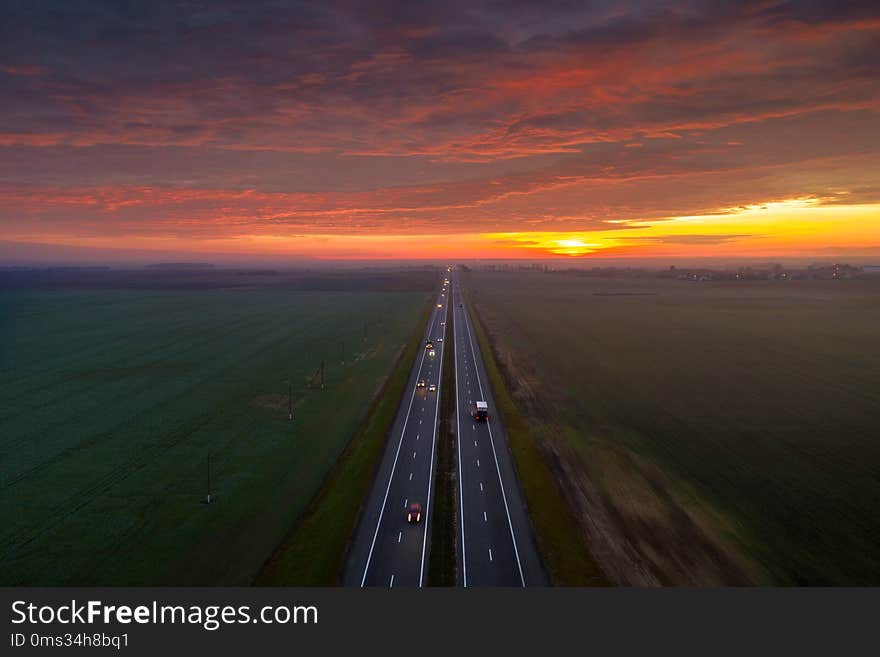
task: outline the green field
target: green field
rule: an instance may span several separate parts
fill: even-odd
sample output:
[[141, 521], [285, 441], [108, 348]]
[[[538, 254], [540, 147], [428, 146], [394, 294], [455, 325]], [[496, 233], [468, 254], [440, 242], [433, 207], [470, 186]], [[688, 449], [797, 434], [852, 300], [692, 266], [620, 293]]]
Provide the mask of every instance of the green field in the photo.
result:
[[320, 489], [258, 574], [254, 584], [260, 586], [332, 586], [339, 583], [348, 544], [372, 482], [394, 417], [405, 391], [414, 360], [423, 346], [422, 340], [431, 311], [431, 304], [426, 300], [419, 320], [405, 348], [400, 351], [392, 371], [377, 396], [367, 415], [327, 476]]
[[[119, 584], [248, 584], [293, 524], [361, 422], [417, 322], [429, 291], [300, 291], [281, 287], [191, 290], [30, 289], [0, 290], [0, 585]], [[288, 379], [292, 381], [296, 420], [287, 422]], [[325, 359], [326, 389], [311, 380]], [[206, 505], [209, 460], [213, 502]]]
[[802, 281], [716, 284], [648, 279], [605, 279], [561, 274], [473, 272], [467, 279], [473, 305], [485, 324], [509, 388], [579, 525], [585, 543], [613, 581], [637, 584], [880, 584], [880, 333], [880, 281]]

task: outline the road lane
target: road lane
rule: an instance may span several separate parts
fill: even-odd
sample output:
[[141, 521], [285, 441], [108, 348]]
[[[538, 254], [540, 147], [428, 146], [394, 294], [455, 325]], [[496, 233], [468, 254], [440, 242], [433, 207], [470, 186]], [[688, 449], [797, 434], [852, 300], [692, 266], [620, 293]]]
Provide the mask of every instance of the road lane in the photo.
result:
[[[452, 277], [456, 392], [456, 418], [459, 498], [460, 560], [459, 583], [465, 586], [533, 586], [548, 585], [517, 479], [503, 426], [495, 411], [496, 407], [480, 351], [460, 289], [457, 272]], [[475, 401], [487, 401], [489, 409], [489, 420], [477, 422], [473, 416]]]
[[[442, 361], [444, 345], [435, 339], [443, 336], [448, 309], [445, 287], [438, 295], [424, 335], [423, 343], [410, 374], [407, 391], [397, 412], [379, 470], [366, 502], [343, 573], [343, 583], [352, 586], [422, 586], [425, 582], [430, 547], [429, 542], [439, 404], [439, 393], [442, 382]], [[407, 507], [414, 502], [422, 505], [422, 521], [416, 524], [407, 523]], [[434, 339], [435, 355], [431, 357], [424, 346], [427, 339]], [[416, 387], [419, 380], [425, 380], [425, 388]], [[428, 390], [433, 384], [435, 391]]]

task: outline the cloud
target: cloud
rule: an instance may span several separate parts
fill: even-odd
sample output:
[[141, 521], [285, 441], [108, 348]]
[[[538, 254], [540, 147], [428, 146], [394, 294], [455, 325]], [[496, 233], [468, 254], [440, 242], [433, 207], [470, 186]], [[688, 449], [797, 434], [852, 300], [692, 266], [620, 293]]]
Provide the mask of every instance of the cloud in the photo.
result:
[[716, 245], [762, 236], [747, 234], [674, 234], [670, 235], [660, 235], [635, 237], [631, 237], [622, 236], [617, 239], [643, 243], [679, 244], [686, 245]]
[[[62, 12], [43, 15], [26, 6], [6, 17], [8, 44], [5, 49], [22, 63], [8, 65], [9, 70], [40, 69], [39, 77], [14, 75], [0, 82], [14, 102], [3, 118], [9, 134], [58, 134], [58, 124], [66, 126], [62, 143], [83, 146], [108, 143], [218, 147], [239, 150], [316, 151], [394, 156], [425, 155], [440, 159], [479, 160], [574, 152], [584, 144], [707, 129], [825, 109], [877, 108], [875, 76], [869, 63], [877, 60], [878, 46], [865, 26], [880, 18], [870, 7], [845, 7], [834, 11], [788, 3], [717, 9], [710, 3], [696, 9], [634, 10], [621, 16], [597, 11], [559, 11], [574, 22], [567, 31], [547, 19], [532, 33], [522, 33], [524, 17], [535, 13], [517, 4], [457, 5], [415, 16], [392, 2], [387, 15], [376, 8], [352, 10], [345, 5], [279, 7], [273, 3], [253, 3], [240, 25], [233, 4], [213, 3], [210, 8], [188, 13], [176, 4], [157, 2], [122, 13], [100, 5], [70, 5]], [[792, 31], [834, 28], [819, 45], [791, 39]], [[28, 35], [52, 36], [48, 50], [35, 52]]]
[[239, 2], [181, 3], [159, 0], [148, 3], [5, 3], [0, 10], [0, 152], [0, 226], [20, 232], [209, 235], [296, 230], [308, 232], [379, 231], [452, 233], [464, 229], [493, 232], [539, 227], [556, 230], [601, 230], [611, 221], [657, 220], [779, 198], [814, 196], [829, 205], [877, 201], [880, 101], [877, 91], [880, 9], [875, 2], [826, 3], [767, 0], [727, 3], [693, 0], [686, 2], [499, 2]]

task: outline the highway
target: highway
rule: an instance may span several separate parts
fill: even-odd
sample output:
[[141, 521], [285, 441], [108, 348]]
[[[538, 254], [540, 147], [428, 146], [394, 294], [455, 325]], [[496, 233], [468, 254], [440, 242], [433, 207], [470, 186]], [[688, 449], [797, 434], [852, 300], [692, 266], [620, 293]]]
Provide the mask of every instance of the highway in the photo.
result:
[[[459, 549], [458, 583], [464, 587], [483, 586], [547, 586], [548, 582], [537, 547], [515, 471], [504, 428], [497, 414], [497, 409], [480, 350], [467, 310], [467, 303], [461, 295], [457, 272], [452, 277], [453, 296], [456, 397], [456, 421], [459, 511], [457, 522]], [[475, 401], [487, 401], [489, 416], [486, 421], [475, 421], [473, 414]]]
[[[438, 293], [421, 347], [413, 365], [401, 404], [396, 414], [378, 472], [364, 506], [343, 571], [343, 583], [348, 586], [419, 587], [426, 583], [430, 544], [431, 506], [433, 491], [439, 406], [439, 392], [441, 388], [444, 343], [436, 340], [444, 336], [448, 309], [446, 287]], [[422, 505], [422, 521], [411, 525], [407, 520], [407, 509], [413, 502]], [[434, 339], [435, 355], [431, 356], [424, 346], [428, 339]], [[425, 380], [425, 388], [416, 387], [419, 380]], [[437, 391], [428, 390], [433, 383]]]
[[[458, 564], [457, 577], [459, 586], [540, 586], [548, 584], [516, 475], [505, 432], [499, 417], [480, 351], [460, 289], [456, 270], [449, 275], [450, 283], [439, 292], [423, 338], [434, 340], [435, 356], [422, 347], [413, 363], [406, 389], [393, 422], [378, 471], [365, 502], [344, 567], [342, 579], [345, 586], [398, 587], [420, 587], [426, 584], [430, 544], [440, 394], [444, 374], [441, 367], [446, 347], [454, 348], [456, 453], [458, 510], [455, 518], [442, 519], [455, 525]], [[476, 400], [488, 402], [489, 421], [474, 421], [471, 412]], [[407, 521], [408, 506], [414, 502], [422, 505], [422, 522], [412, 524]], [[442, 343], [446, 320], [453, 320], [453, 346]], [[424, 389], [416, 385], [421, 379], [426, 383]]]

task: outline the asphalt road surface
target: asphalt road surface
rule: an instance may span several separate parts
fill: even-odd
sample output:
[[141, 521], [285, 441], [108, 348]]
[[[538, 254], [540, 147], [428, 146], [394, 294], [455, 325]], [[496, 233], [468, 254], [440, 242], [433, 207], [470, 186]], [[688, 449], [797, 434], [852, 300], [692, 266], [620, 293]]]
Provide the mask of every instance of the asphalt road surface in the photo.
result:
[[[443, 357], [447, 345], [437, 339], [444, 337], [446, 320], [453, 320], [455, 357], [456, 399], [455, 416], [458, 487], [456, 493], [459, 504], [457, 517], [443, 520], [455, 523], [458, 545], [458, 584], [462, 586], [537, 586], [548, 585], [515, 472], [503, 426], [493, 411], [496, 407], [483, 362], [459, 288], [456, 272], [451, 274], [438, 296], [423, 339], [434, 341], [435, 356], [420, 348], [409, 376], [408, 386], [396, 414], [380, 466], [364, 506], [344, 568], [343, 583], [348, 586], [415, 587], [425, 586], [430, 548], [432, 503]], [[488, 402], [489, 420], [476, 422], [471, 413], [476, 400]], [[422, 505], [421, 523], [407, 522], [408, 506], [414, 502]]]
[[[459, 533], [459, 560], [458, 579], [461, 586], [544, 586], [548, 583], [516, 476], [504, 428], [495, 412], [496, 406], [477, 340], [474, 334], [466, 304], [461, 295], [457, 275], [453, 274], [451, 282], [453, 289], [457, 450], [459, 510], [457, 525]], [[488, 402], [489, 416], [487, 421], [476, 421], [473, 416], [474, 405], [477, 400]]]
[[[425, 585], [430, 547], [430, 524], [436, 454], [436, 445], [444, 343], [436, 340], [443, 337], [448, 314], [447, 291], [445, 286], [437, 297], [434, 309], [427, 325], [423, 345], [416, 357], [400, 407], [397, 412], [381, 463], [356, 530], [343, 575], [343, 583], [348, 586], [415, 587]], [[412, 524], [407, 521], [407, 509], [412, 502], [422, 505], [422, 521]], [[423, 347], [428, 339], [434, 339], [434, 357]], [[425, 388], [417, 387], [418, 380], [424, 380]], [[436, 386], [436, 391], [428, 390], [432, 384]]]

